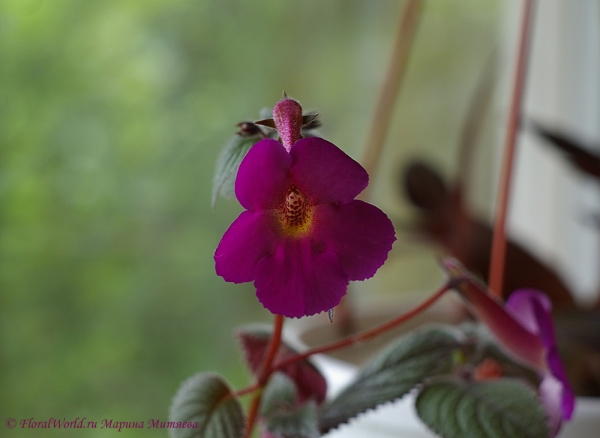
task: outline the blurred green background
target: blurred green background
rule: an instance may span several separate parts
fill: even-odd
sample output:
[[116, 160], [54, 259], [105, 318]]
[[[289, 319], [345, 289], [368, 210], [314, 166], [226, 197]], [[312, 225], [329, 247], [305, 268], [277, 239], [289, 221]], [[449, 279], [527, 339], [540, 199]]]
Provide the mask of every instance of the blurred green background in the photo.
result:
[[[252, 321], [270, 321], [270, 316], [255, 299], [252, 285], [230, 285], [215, 275], [212, 254], [222, 234], [241, 210], [236, 201], [219, 200], [215, 212], [209, 207], [214, 160], [239, 121], [258, 118], [258, 110], [274, 105], [284, 90], [309, 109], [319, 109], [324, 124], [320, 133], [357, 159], [360, 155], [403, 2], [394, 0], [301, 0], [1, 0], [0, 5], [0, 421], [1, 435], [13, 437], [106, 436], [165, 437], [167, 430], [48, 430], [6, 429], [5, 418], [46, 418], [129, 421], [166, 420], [169, 404], [181, 381], [199, 371], [216, 370], [238, 388], [247, 383], [247, 375], [231, 333], [236, 326]], [[380, 171], [375, 179], [374, 201], [400, 223], [410, 216], [397, 184], [399, 165], [406, 158], [417, 155], [432, 158], [449, 177], [455, 168], [457, 140], [473, 86], [498, 37], [499, 1], [438, 1], [426, 5]], [[426, 275], [417, 273], [397, 289], [428, 286]], [[399, 240], [390, 260], [405, 257]]]

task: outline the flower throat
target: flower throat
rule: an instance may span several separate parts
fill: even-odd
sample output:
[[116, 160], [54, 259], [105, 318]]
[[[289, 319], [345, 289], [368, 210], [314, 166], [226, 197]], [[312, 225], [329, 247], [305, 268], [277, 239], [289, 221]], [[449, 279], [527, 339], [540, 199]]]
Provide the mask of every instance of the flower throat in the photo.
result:
[[297, 237], [306, 233], [311, 228], [312, 218], [312, 213], [309, 201], [296, 186], [292, 185], [288, 190], [286, 194], [285, 199], [278, 212], [278, 217], [281, 224], [283, 233], [293, 237]]
[[306, 219], [307, 213], [307, 207], [305, 198], [301, 192], [295, 186], [291, 186], [286, 196], [285, 204], [284, 204], [286, 220], [288, 225], [294, 227], [303, 225]]

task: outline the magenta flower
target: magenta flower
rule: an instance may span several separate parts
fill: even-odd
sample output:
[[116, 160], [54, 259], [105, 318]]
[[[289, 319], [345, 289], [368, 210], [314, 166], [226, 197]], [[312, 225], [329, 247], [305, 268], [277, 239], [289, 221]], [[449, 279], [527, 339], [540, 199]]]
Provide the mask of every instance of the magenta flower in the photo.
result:
[[236, 197], [245, 209], [225, 233], [215, 253], [216, 272], [227, 281], [238, 283], [254, 281], [258, 298], [264, 306], [273, 313], [291, 317], [299, 317], [326, 311], [336, 306], [345, 294], [349, 281], [363, 280], [372, 276], [385, 261], [395, 239], [394, 227], [382, 211], [367, 203], [353, 199], [368, 185], [368, 175], [362, 167], [333, 144], [320, 138], [300, 138], [302, 111], [297, 101], [285, 98], [274, 109], [274, 118], [282, 143], [269, 139], [262, 140], [252, 147], [240, 165], [235, 185]]
[[539, 337], [544, 348], [546, 365], [549, 372], [545, 373], [540, 389], [542, 400], [550, 417], [551, 426], [557, 431], [562, 419], [569, 420], [573, 414], [575, 397], [571, 388], [557, 349], [551, 312], [552, 308], [551, 302], [547, 295], [536, 289], [520, 289], [513, 292], [507, 300], [505, 308], [527, 331]]
[[444, 262], [446, 268], [457, 281], [457, 289], [478, 319], [485, 323], [496, 337], [515, 357], [536, 369], [542, 378], [539, 390], [541, 400], [546, 410], [551, 430], [556, 434], [563, 419], [568, 421], [573, 414], [575, 398], [557, 350], [551, 313], [551, 301], [543, 292], [533, 289], [520, 289], [513, 292], [504, 306], [486, 292], [485, 287], [471, 277], [457, 261], [450, 259]]

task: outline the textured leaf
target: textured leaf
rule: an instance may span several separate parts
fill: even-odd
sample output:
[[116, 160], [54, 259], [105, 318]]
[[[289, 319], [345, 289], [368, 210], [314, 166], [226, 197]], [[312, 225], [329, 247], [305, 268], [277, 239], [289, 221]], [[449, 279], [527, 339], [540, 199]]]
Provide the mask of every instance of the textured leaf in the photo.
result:
[[519, 379], [501, 379], [480, 383], [466, 383], [455, 381], [442, 381], [426, 385], [417, 398], [416, 407], [420, 418], [435, 432], [446, 438], [540, 438], [549, 437], [546, 415], [542, 406], [534, 391]]
[[320, 421], [321, 432], [327, 432], [357, 415], [384, 403], [400, 398], [429, 376], [450, 372], [454, 362], [454, 351], [461, 346], [459, 333], [452, 330], [439, 327], [431, 327], [408, 334], [400, 339], [375, 357], [358, 375], [354, 381], [322, 410]]
[[[280, 370], [288, 376], [294, 381], [298, 391], [299, 403], [312, 398], [319, 405], [325, 400], [327, 389], [327, 384], [325, 379], [318, 369], [308, 360], [304, 360], [289, 365]], [[254, 324], [242, 327], [237, 330], [237, 336], [242, 346], [246, 360], [251, 371], [257, 376], [260, 371], [262, 361], [267, 349], [271, 336], [271, 327], [263, 324]], [[279, 350], [275, 357], [275, 363], [298, 353], [283, 341]]]
[[279, 372], [275, 372], [270, 378], [268, 383], [263, 392], [260, 412], [262, 416], [267, 416], [273, 412], [283, 409], [292, 409], [297, 401], [297, 392], [296, 387], [293, 381], [283, 373]]
[[265, 420], [265, 426], [270, 435], [274, 437], [291, 438], [316, 438], [319, 436], [317, 414], [317, 406], [312, 400], [304, 404], [298, 404], [296, 390], [294, 382], [284, 374], [279, 372], [274, 373], [264, 391], [261, 408], [261, 415]]
[[282, 410], [272, 414], [267, 419], [266, 426], [268, 431], [275, 437], [290, 438], [316, 438], [320, 436], [318, 428], [318, 424], [317, 405], [312, 401], [308, 401], [307, 403], [293, 410], [289, 411]]
[[242, 438], [244, 426], [244, 417], [240, 403], [233, 395], [223, 378], [216, 373], [200, 373], [190, 378], [182, 384], [175, 397], [171, 406], [169, 417], [169, 422], [197, 423], [197, 428], [178, 427], [169, 429], [171, 438]]
[[260, 129], [256, 127], [256, 131], [252, 131], [245, 133], [242, 131], [234, 136], [226, 145], [219, 156], [217, 160], [213, 181], [212, 200], [212, 207], [214, 208], [219, 195], [229, 198], [233, 198], [235, 181], [238, 169], [244, 157], [253, 145], [265, 137]]

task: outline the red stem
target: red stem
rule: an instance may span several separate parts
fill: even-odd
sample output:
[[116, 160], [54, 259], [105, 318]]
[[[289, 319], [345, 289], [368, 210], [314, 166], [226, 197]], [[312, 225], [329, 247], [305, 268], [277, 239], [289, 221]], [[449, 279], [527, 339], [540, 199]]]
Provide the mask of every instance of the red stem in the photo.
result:
[[[396, 104], [401, 86], [406, 73], [409, 58], [424, 5], [424, 0], [408, 0], [403, 7], [394, 38], [389, 63], [378, 94], [360, 162], [370, 176], [374, 177], [383, 152], [384, 145], [391, 123], [393, 111]], [[347, 334], [353, 329], [353, 312], [347, 295], [336, 308], [336, 317], [340, 334]], [[372, 183], [358, 195], [358, 199], [367, 201], [371, 194]]]
[[[393, 110], [396, 103], [400, 88], [407, 69], [409, 56], [424, 5], [424, 0], [409, 0], [404, 5], [393, 43], [393, 47], [389, 63], [376, 103], [361, 162], [369, 175], [373, 176], [380, 160], [387, 133], [390, 127]], [[360, 199], [367, 200], [370, 189], [370, 185], [359, 195]]]
[[289, 357], [285, 360], [276, 364], [273, 369], [280, 369], [291, 364], [305, 359], [315, 354], [320, 354], [347, 347], [356, 343], [365, 341], [372, 338], [405, 322], [425, 310], [433, 304], [446, 292], [451, 288], [450, 282], [445, 284], [426, 300], [414, 308], [403, 314], [389, 321], [378, 326], [355, 335], [347, 337], [338, 341], [327, 344], [323, 346], [307, 350], [306, 352]]
[[262, 388], [261, 387], [258, 383], [257, 383], [250, 386], [237, 391], [233, 394], [235, 398], [236, 397], [241, 397], [252, 393]]
[[248, 419], [244, 436], [244, 438], [249, 438], [252, 434], [256, 421], [258, 414], [259, 409], [262, 395], [262, 392], [260, 392], [252, 399], [248, 415]]
[[[253, 391], [261, 389], [266, 383], [274, 370], [272, 366], [275, 357], [281, 343], [281, 337], [284, 319], [283, 315], [275, 315], [273, 333], [266, 353], [262, 365], [257, 384], [238, 392], [238, 395], [243, 395]], [[253, 431], [257, 418], [263, 391], [259, 391], [254, 397], [251, 402], [244, 437], [249, 438]]]
[[279, 349], [281, 342], [281, 338], [284, 319], [283, 315], [275, 315], [273, 332], [267, 352], [266, 352], [261, 371], [259, 375], [258, 382], [260, 385], [264, 385], [272, 372], [272, 364], [276, 354]]
[[504, 149], [504, 154], [494, 227], [489, 274], [489, 288], [492, 294], [498, 297], [502, 297], [504, 275], [507, 244], [506, 231], [506, 225], [512, 177], [513, 172], [515, 151], [523, 98], [524, 85], [527, 71], [527, 57], [531, 28], [531, 13], [533, 5], [533, 0], [524, 0], [517, 64], [515, 68], [513, 90], [510, 112], [508, 118], [507, 134]]

